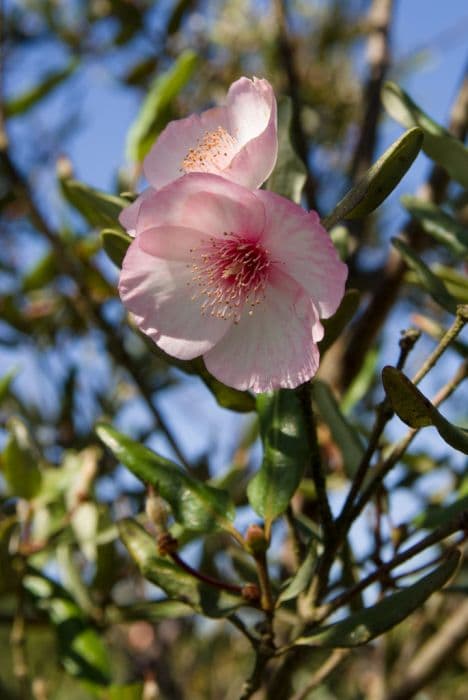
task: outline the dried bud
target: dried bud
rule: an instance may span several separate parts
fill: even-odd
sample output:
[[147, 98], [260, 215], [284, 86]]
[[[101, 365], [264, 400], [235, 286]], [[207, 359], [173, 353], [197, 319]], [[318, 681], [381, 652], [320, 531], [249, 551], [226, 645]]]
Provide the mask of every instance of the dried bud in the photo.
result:
[[157, 540], [158, 552], [161, 556], [166, 556], [177, 551], [178, 547], [178, 542], [171, 534], [167, 532], [159, 535]]
[[260, 601], [260, 591], [256, 583], [247, 583], [242, 586], [241, 594], [243, 598], [247, 601], [252, 603]]

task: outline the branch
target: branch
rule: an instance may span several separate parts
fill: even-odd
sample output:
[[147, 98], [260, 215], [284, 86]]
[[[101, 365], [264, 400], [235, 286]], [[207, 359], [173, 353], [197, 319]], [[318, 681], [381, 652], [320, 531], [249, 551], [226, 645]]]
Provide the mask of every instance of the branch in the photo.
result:
[[422, 647], [410, 663], [406, 673], [400, 684], [388, 694], [386, 700], [410, 700], [420, 690], [428, 684], [442, 669], [447, 662], [453, 659], [453, 655], [468, 638], [468, 600], [457, 606], [455, 610], [442, 626], [439, 631], [430, 638]]

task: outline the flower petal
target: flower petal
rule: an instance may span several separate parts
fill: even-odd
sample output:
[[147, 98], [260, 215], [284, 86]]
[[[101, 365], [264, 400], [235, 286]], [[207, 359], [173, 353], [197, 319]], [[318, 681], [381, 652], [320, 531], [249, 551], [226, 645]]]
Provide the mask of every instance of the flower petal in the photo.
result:
[[119, 221], [123, 227], [127, 230], [128, 234], [132, 236], [136, 236], [136, 231], [138, 215], [143, 201], [150, 198], [155, 193], [153, 188], [149, 187], [141, 193], [135, 201], [125, 208], [122, 211], [119, 216]]
[[319, 362], [319, 352], [313, 336], [320, 337], [317, 313], [308, 297], [294, 280], [282, 272], [276, 272], [266, 290], [264, 299], [251, 315], [245, 310], [239, 324], [231, 326], [229, 330], [213, 349], [204, 355], [206, 367], [218, 379], [228, 385], [241, 390], [251, 389], [255, 392], [263, 392], [282, 387], [293, 388], [310, 379], [317, 370]]
[[194, 114], [182, 119], [171, 121], [160, 134], [144, 161], [144, 175], [153, 188], [159, 189], [176, 179], [181, 177], [184, 173], [182, 166], [188, 154], [190, 149], [194, 148], [207, 132], [214, 130], [220, 126], [228, 128], [225, 108], [214, 108], [204, 112], [202, 115]]
[[318, 309], [321, 318], [327, 318], [334, 314], [340, 303], [344, 293], [344, 287], [347, 276], [347, 266], [340, 260], [337, 252], [326, 230], [321, 226], [318, 215], [314, 212], [306, 212], [300, 207], [287, 199], [268, 191], [258, 190], [254, 194], [264, 205], [267, 220], [263, 240], [273, 259], [278, 260], [283, 270], [297, 281], [307, 292]]
[[156, 344], [171, 355], [180, 359], [192, 359], [211, 349], [229, 329], [231, 322], [201, 315], [201, 301], [193, 298], [192, 271], [184, 260], [165, 260], [148, 254], [141, 249], [138, 237], [130, 246], [124, 259], [119, 282], [119, 293], [127, 309], [133, 314], [140, 329], [154, 340]]
[[226, 232], [242, 233], [257, 239], [263, 230], [265, 222], [265, 212], [262, 202], [256, 199], [252, 192], [218, 176], [204, 173], [191, 173], [175, 181], [145, 200], [140, 207], [137, 225], [138, 234], [149, 228], [159, 228], [165, 226], [175, 226], [199, 230], [208, 236], [221, 236]]
[[239, 153], [235, 155], [229, 166], [222, 172], [223, 176], [251, 189], [255, 189], [261, 186], [271, 174], [276, 162], [278, 150], [277, 123], [277, 109], [276, 102], [271, 85], [265, 80], [241, 78], [232, 85], [228, 93], [227, 108], [229, 119], [229, 131], [241, 146]]

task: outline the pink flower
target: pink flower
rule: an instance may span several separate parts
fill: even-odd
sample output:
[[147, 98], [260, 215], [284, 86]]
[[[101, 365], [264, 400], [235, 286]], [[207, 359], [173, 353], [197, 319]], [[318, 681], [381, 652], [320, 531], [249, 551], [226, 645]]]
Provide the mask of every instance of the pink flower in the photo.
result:
[[315, 212], [309, 213], [283, 197], [264, 190], [250, 191], [219, 176], [194, 173], [179, 179], [142, 201], [137, 220], [137, 236], [128, 249], [120, 276], [119, 291], [124, 304], [133, 314], [140, 329], [168, 354], [181, 359], [190, 359], [202, 355], [208, 370], [223, 383], [239, 389], [262, 392], [281, 387], [294, 387], [311, 378], [317, 370], [319, 361], [318, 343], [324, 335], [319, 318], [331, 317], [342, 299], [347, 272]]
[[231, 85], [228, 92], [225, 106], [209, 109], [201, 114], [170, 122], [160, 135], [144, 162], [144, 172], [150, 187], [131, 205], [124, 210], [120, 218], [121, 224], [133, 234], [139, 210], [144, 197], [151, 193], [152, 189], [159, 189], [185, 174], [192, 172], [214, 173], [251, 189], [259, 188], [271, 173], [276, 162], [278, 148], [277, 129], [277, 111], [276, 102], [272, 88], [268, 81], [256, 78], [252, 80], [242, 77]]

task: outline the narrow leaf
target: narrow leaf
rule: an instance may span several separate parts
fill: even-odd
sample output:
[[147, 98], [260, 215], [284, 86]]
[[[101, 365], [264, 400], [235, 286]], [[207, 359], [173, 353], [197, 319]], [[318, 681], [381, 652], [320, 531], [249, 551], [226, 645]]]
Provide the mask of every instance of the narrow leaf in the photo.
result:
[[314, 540], [309, 548], [306, 556], [296, 573], [282, 590], [277, 600], [277, 605], [295, 598], [307, 588], [311, 581], [315, 568], [317, 557], [315, 542]]
[[332, 648], [342, 648], [360, 646], [365, 644], [396, 626], [416, 610], [435, 592], [441, 589], [456, 571], [460, 558], [460, 552], [455, 550], [451, 552], [444, 563], [419, 581], [401, 591], [385, 598], [375, 605], [352, 615], [346, 619], [335, 624], [315, 630], [309, 634], [305, 633], [295, 641], [295, 645], [304, 645], [313, 647]]
[[39, 458], [29, 435], [25, 424], [19, 418], [11, 418], [7, 424], [9, 435], [2, 457], [3, 467], [3, 473], [11, 495], [30, 500], [35, 497], [40, 490], [42, 477], [38, 466]]
[[37, 264], [25, 275], [22, 281], [22, 286], [23, 292], [30, 292], [47, 286], [58, 274], [58, 269], [54, 253], [49, 252], [39, 260]]
[[114, 455], [122, 463], [139, 478], [146, 483], [153, 485], [159, 493], [170, 505], [175, 519], [189, 530], [205, 532], [222, 528], [230, 530], [231, 526], [230, 521], [234, 518], [235, 510], [230, 498], [226, 492], [196, 480], [176, 464], [158, 455], [146, 447], [121, 434], [109, 425], [99, 424], [96, 429], [98, 436]]
[[377, 161], [367, 172], [358, 184], [350, 190], [337, 205], [331, 214], [324, 219], [322, 223], [328, 230], [340, 220], [362, 218], [376, 209], [391, 193], [406, 173], [421, 149], [423, 138], [423, 132], [418, 128], [412, 128], [401, 136]]
[[359, 306], [360, 294], [358, 290], [354, 289], [347, 289], [338, 309], [332, 317], [323, 320], [322, 323], [325, 332], [323, 340], [318, 344], [322, 358], [325, 353], [333, 344], [341, 334], [344, 329], [354, 316]]
[[433, 120], [412, 100], [410, 96], [397, 85], [388, 81], [384, 86], [382, 92], [382, 101], [387, 112], [397, 121], [406, 128], [418, 127], [424, 131], [424, 139], [422, 147], [427, 156], [446, 169], [452, 178], [456, 180], [466, 188], [468, 188], [468, 149], [457, 139]]
[[106, 193], [91, 187], [80, 181], [70, 178], [60, 177], [59, 181], [62, 193], [70, 205], [76, 209], [91, 226], [98, 228], [104, 228], [108, 227], [115, 228], [118, 223], [118, 218], [120, 213], [124, 207], [128, 206], [128, 201], [120, 197]]
[[12, 382], [16, 376], [18, 371], [15, 367], [5, 374], [0, 378], [0, 403], [4, 401], [8, 396], [10, 392]]
[[10, 100], [4, 105], [5, 117], [13, 117], [23, 114], [33, 107], [62, 83], [73, 73], [78, 64], [76, 60], [72, 60], [66, 68], [56, 71], [51, 72], [39, 83], [22, 94]]
[[105, 228], [100, 234], [103, 247], [107, 255], [119, 269], [122, 267], [122, 263], [132, 239], [129, 235], [122, 231], [117, 229], [113, 229]]
[[292, 104], [290, 97], [284, 97], [279, 101], [278, 108], [278, 158], [273, 172], [266, 184], [267, 189], [290, 199], [297, 203], [300, 203], [302, 191], [307, 176], [304, 164], [295, 151], [291, 141]]
[[142, 572], [143, 576], [162, 589], [170, 598], [188, 605], [196, 611], [214, 618], [227, 616], [244, 603], [241, 597], [208, 586], [181, 569], [168, 558], [158, 556], [154, 540], [136, 521], [129, 519], [119, 521], [119, 529], [120, 535], [132, 558]]
[[57, 647], [59, 651], [61, 662], [69, 674], [95, 685], [107, 685], [110, 681], [110, 665], [107, 650], [100, 636], [92, 627], [80, 609], [64, 588], [41, 574], [37, 573], [30, 573], [24, 579], [24, 586], [33, 597], [38, 608], [44, 610], [49, 616], [57, 633], [58, 641]]
[[312, 395], [318, 407], [321, 416], [325, 423], [329, 426], [335, 442], [339, 448], [342, 454], [346, 473], [349, 478], [353, 477], [361, 461], [364, 454], [364, 449], [356, 429], [351, 424], [343, 414], [329, 386], [320, 380], [314, 380], [312, 387]]
[[449, 445], [465, 454], [468, 454], [468, 431], [452, 424], [445, 418], [402, 372], [393, 367], [387, 366], [382, 370], [382, 377], [385, 390], [397, 415], [408, 425], [413, 428], [419, 428], [432, 425], [436, 428], [440, 435]]
[[401, 201], [403, 205], [411, 215], [418, 219], [426, 233], [431, 236], [438, 242], [444, 245], [453, 252], [456, 256], [468, 258], [468, 229], [463, 226], [451, 216], [445, 212], [438, 206], [434, 204], [412, 196], [402, 196]]
[[392, 245], [398, 250], [408, 266], [417, 273], [419, 279], [422, 286], [438, 304], [450, 312], [456, 314], [456, 301], [449, 293], [442, 281], [434, 274], [421, 258], [419, 258], [403, 240], [399, 238], [392, 238]]
[[262, 394], [257, 397], [257, 408], [260, 424], [260, 430], [263, 446], [263, 461], [259, 471], [250, 482], [247, 491], [250, 504], [258, 514], [264, 518], [267, 531], [275, 518], [285, 511], [301, 480], [305, 467], [310, 458], [310, 451], [308, 433], [309, 428], [306, 423], [299, 398], [292, 390], [283, 389], [275, 392]]
[[139, 113], [128, 134], [127, 143], [127, 155], [130, 160], [141, 162], [150, 149], [156, 137], [166, 124], [168, 111], [170, 105], [190, 79], [195, 71], [198, 61], [197, 53], [187, 49], [178, 58], [170, 69], [165, 73], [157, 77], [150, 87]]

